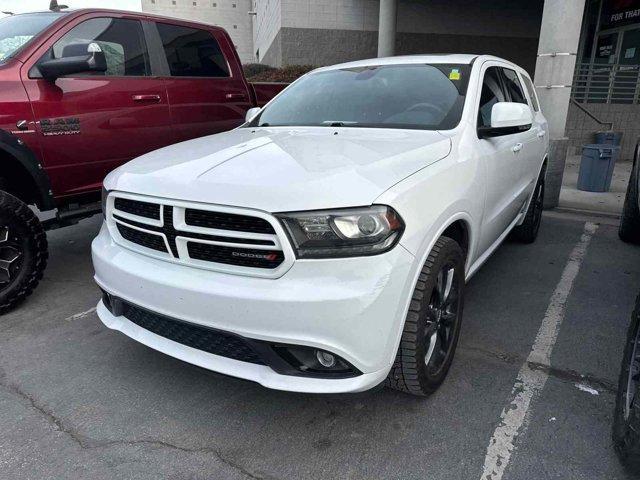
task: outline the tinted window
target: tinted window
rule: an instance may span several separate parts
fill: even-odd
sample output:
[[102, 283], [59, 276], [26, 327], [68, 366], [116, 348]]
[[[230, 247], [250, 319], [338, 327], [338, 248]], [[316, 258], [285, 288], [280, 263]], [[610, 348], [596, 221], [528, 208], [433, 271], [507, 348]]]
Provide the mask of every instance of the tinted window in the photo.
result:
[[13, 15], [0, 19], [0, 63], [18, 52], [26, 43], [60, 17], [61, 15], [57, 13], [37, 13], [33, 14]]
[[251, 125], [274, 126], [331, 126], [424, 129], [452, 129], [459, 123], [466, 93], [469, 65], [389, 65], [385, 66], [371, 66], [323, 71], [307, 75], [296, 82], [271, 103]]
[[67, 54], [78, 54], [72, 46], [76, 44], [97, 43], [105, 54], [108, 68], [105, 73], [98, 73], [93, 75], [120, 76], [147, 76], [151, 75], [148, 54], [141, 23], [135, 20], [107, 18], [95, 18], [79, 24], [61, 38], [53, 47], [52, 58], [62, 58], [67, 48]]
[[503, 68], [503, 72], [505, 76], [505, 84], [506, 88], [510, 95], [512, 102], [527, 104], [522, 87], [517, 74], [514, 70]]
[[534, 87], [529, 78], [523, 75], [522, 77], [524, 82], [525, 87], [527, 90], [529, 97], [531, 100], [533, 108], [536, 112], [539, 111], [539, 106], [537, 98], [535, 92]]
[[478, 117], [478, 126], [491, 127], [491, 113], [493, 105], [497, 103], [506, 101], [506, 96], [501, 86], [499, 67], [490, 67], [486, 70], [483, 82]]
[[229, 77], [229, 72], [227, 62], [217, 42], [210, 32], [193, 28], [161, 23], [157, 25], [172, 76], [189, 77]]

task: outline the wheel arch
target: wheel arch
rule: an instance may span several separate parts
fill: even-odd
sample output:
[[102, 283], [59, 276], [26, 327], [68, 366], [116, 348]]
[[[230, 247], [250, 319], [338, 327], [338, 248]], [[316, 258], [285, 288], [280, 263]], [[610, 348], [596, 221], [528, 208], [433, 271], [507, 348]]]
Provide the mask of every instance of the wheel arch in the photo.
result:
[[7, 191], [26, 203], [37, 205], [40, 210], [49, 210], [56, 208], [49, 179], [41, 164], [35, 155], [20, 139], [5, 131], [0, 131], [0, 166], [1, 176], [7, 183]]

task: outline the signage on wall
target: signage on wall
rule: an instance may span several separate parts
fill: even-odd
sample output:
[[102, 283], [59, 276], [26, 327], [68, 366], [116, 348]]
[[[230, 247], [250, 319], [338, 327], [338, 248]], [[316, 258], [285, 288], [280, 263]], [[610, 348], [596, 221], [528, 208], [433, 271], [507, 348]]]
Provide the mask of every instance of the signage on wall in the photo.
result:
[[635, 23], [640, 23], [640, 0], [604, 0], [601, 18], [601, 30], [627, 25]]

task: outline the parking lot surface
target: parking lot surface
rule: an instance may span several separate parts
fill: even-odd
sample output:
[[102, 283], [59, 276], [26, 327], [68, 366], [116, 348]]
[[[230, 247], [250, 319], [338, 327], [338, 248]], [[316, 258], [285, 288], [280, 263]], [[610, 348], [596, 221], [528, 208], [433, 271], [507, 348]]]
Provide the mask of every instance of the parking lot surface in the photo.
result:
[[[206, 372], [145, 347], [103, 326], [92, 310], [100, 295], [92, 280], [90, 242], [100, 228], [100, 216], [70, 228], [49, 232], [51, 260], [40, 288], [18, 310], [0, 318], [0, 477], [10, 479], [80, 478], [113, 479], [480, 479], [495, 452], [511, 455], [492, 479], [630, 479], [617, 461], [610, 438], [615, 388], [627, 325], [640, 284], [640, 248], [620, 243], [615, 226], [600, 224], [585, 241], [585, 218], [546, 214], [538, 240], [533, 246], [506, 242], [468, 284], [461, 340], [451, 371], [442, 388], [430, 398], [417, 398], [386, 389], [359, 394], [322, 396], [271, 391], [255, 384]], [[518, 380], [545, 322], [551, 318], [557, 327], [550, 351], [550, 368], [537, 367], [547, 380], [525, 405], [516, 404], [522, 389]], [[505, 444], [492, 442], [504, 424], [500, 417], [504, 409], [521, 414], [516, 435]], [[585, 247], [577, 260], [574, 250], [581, 245]], [[558, 292], [568, 294], [557, 307]]]

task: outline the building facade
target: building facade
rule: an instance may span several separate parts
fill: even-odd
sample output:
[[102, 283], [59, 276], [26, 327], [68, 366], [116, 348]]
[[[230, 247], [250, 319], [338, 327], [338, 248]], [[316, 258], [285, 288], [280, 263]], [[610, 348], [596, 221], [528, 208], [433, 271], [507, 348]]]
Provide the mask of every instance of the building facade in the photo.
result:
[[253, 48], [252, 19], [248, 12], [252, 7], [252, 0], [142, 0], [142, 11], [151, 13], [221, 26], [227, 30], [235, 45], [242, 62], [247, 63], [253, 60]]

